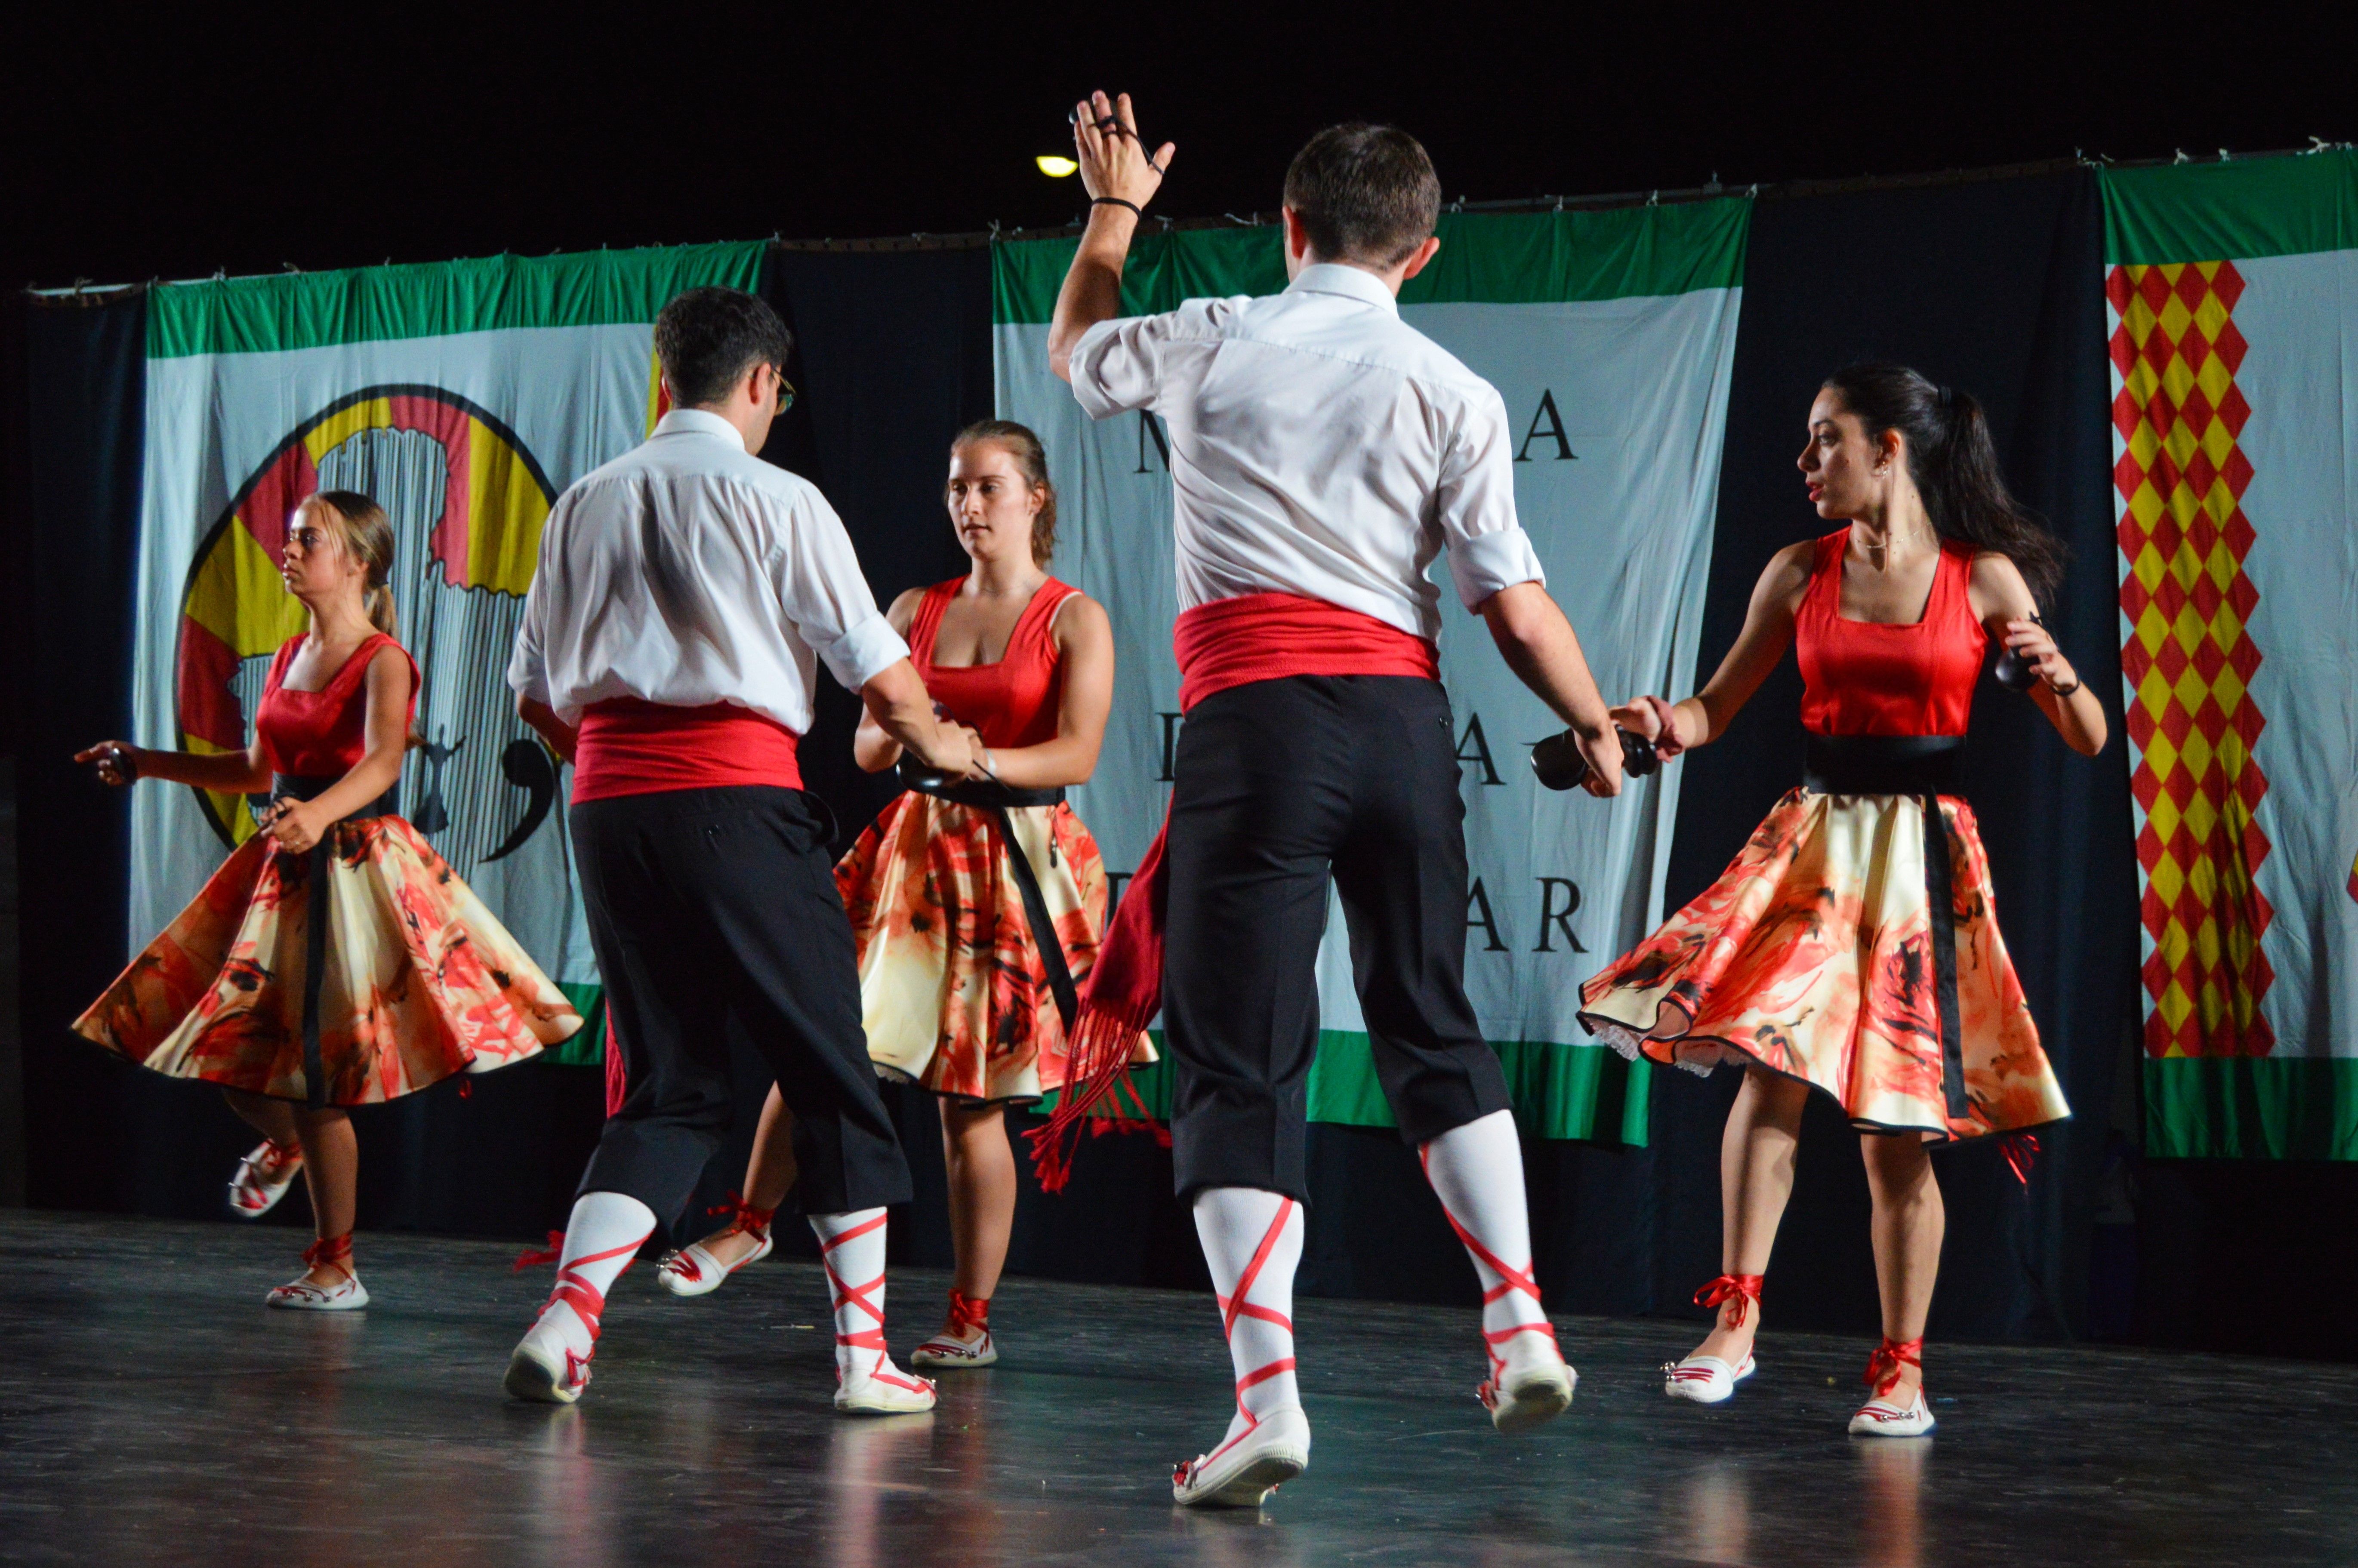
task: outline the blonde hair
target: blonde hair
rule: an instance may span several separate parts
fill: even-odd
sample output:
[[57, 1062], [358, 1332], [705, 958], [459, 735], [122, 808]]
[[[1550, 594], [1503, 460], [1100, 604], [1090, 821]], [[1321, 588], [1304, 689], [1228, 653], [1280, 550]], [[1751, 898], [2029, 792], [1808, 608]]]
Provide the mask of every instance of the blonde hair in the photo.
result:
[[384, 508], [365, 495], [351, 491], [327, 491], [315, 493], [297, 505], [297, 512], [309, 508], [329, 524], [349, 557], [362, 564], [366, 569], [363, 604], [369, 621], [386, 635], [398, 635], [396, 606], [388, 578], [395, 559], [395, 538], [390, 519]]
[[1010, 455], [1031, 491], [1042, 496], [1042, 505], [1033, 521], [1031, 549], [1036, 567], [1047, 568], [1054, 555], [1057, 523], [1057, 496], [1049, 477], [1043, 446], [1037, 435], [1028, 427], [1010, 420], [988, 419], [970, 424], [953, 438], [952, 452], [969, 444], [986, 442], [999, 446]]

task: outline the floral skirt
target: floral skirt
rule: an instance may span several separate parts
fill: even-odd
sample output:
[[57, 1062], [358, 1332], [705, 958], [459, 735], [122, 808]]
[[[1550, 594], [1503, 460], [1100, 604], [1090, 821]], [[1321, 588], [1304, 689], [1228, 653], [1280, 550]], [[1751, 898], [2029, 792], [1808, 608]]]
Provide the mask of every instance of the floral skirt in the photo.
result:
[[[316, 989], [319, 1105], [349, 1106], [387, 1100], [427, 1087], [452, 1074], [501, 1068], [573, 1034], [582, 1020], [556, 986], [409, 823], [394, 815], [340, 822], [325, 855], [288, 853], [260, 834], [236, 849], [195, 899], [73, 1025], [84, 1036], [158, 1072], [281, 1098], [315, 1100], [306, 1066], [305, 995], [311, 898], [327, 898], [326, 960]], [[321, 867], [325, 888], [309, 885]]]
[[[937, 1094], [971, 1101], [1034, 1101], [1065, 1083], [1067, 1050], [1063, 1022], [993, 813], [912, 791], [890, 805], [836, 867], [837, 883], [854, 929], [865, 1029], [879, 1074], [912, 1081]], [[1084, 983], [1096, 960], [1108, 907], [1108, 881], [1098, 845], [1076, 814], [1063, 805], [1011, 808], [1006, 816], [1036, 878], [1075, 984]], [[1154, 1050], [1141, 1033], [1131, 1059], [1152, 1063]]]
[[1583, 987], [1582, 1022], [1623, 1053], [1706, 1073], [1719, 1062], [1761, 1065], [1824, 1090], [1862, 1130], [1920, 1130], [1931, 1141], [1966, 1139], [2051, 1122], [2070, 1115], [1997, 927], [1985, 854], [1969, 806], [1942, 795], [1953, 935], [1954, 1001], [1943, 1008], [1941, 956], [1927, 877], [1925, 814], [1917, 796], [1831, 795], [1795, 789], [1778, 804], [1721, 879], [1650, 936]]

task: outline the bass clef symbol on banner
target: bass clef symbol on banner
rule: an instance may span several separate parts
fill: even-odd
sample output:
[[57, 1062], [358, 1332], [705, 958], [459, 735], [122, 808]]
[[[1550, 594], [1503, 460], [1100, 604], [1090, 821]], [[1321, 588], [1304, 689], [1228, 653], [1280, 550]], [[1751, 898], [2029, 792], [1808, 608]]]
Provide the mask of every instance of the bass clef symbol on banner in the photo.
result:
[[502, 754], [502, 773], [511, 784], [527, 791], [528, 800], [525, 815], [498, 848], [485, 858], [487, 863], [503, 859], [525, 843], [547, 817], [555, 798], [557, 779], [556, 767], [545, 747], [535, 741], [521, 739], [512, 742]]

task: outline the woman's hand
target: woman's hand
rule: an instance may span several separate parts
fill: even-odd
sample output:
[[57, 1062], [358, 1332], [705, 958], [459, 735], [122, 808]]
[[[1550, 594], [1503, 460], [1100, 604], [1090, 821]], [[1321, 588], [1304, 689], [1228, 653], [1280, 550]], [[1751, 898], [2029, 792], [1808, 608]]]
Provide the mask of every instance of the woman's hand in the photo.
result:
[[972, 764], [967, 776], [971, 782], [981, 783], [997, 782], [997, 776], [993, 769], [993, 760], [984, 741], [978, 730], [970, 727], [959, 726], [965, 735], [972, 758]]
[[318, 811], [316, 803], [282, 799], [273, 805], [260, 820], [261, 830], [272, 837], [283, 850], [297, 854], [307, 853], [318, 844], [331, 823]]
[[1610, 710], [1615, 726], [1652, 741], [1657, 755], [1664, 761], [1680, 754], [1689, 745], [1681, 730], [1677, 707], [1658, 697], [1647, 695]]
[[2050, 633], [2036, 620], [2012, 619], [2006, 622], [2006, 633], [2003, 643], [2033, 669], [2050, 689], [2069, 693], [2080, 686], [2080, 680], [2068, 659], [2062, 654]]
[[75, 754], [76, 763], [93, 764], [99, 780], [111, 786], [120, 787], [135, 782], [141, 774], [141, 764], [145, 755], [142, 749], [109, 739]]

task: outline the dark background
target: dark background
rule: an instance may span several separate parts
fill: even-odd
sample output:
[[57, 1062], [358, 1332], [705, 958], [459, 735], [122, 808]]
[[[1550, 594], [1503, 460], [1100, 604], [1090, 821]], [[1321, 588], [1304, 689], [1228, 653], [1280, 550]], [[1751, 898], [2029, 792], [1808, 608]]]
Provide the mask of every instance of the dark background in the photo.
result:
[[[2080, 168], [1887, 189], [1811, 184], [2104, 153], [2122, 157], [2280, 146], [2353, 134], [2346, 89], [2304, 40], [2324, 16], [2159, 5], [2092, 23], [1835, 14], [1747, 20], [1569, 14], [1524, 28], [1401, 35], [1354, 13], [1313, 18], [892, 16], [860, 30], [745, 7], [618, 32], [413, 8], [362, 31], [316, 14], [279, 35], [243, 37], [169, 20], [15, 24], [0, 277], [54, 286], [764, 234], [807, 240], [1063, 224], [1080, 196], [1029, 162], [1065, 145], [1064, 100], [1092, 82], [1134, 89], [1149, 136], [1182, 144], [1163, 206], [1177, 218], [1270, 209], [1290, 149], [1317, 125], [1348, 116], [1401, 120], [1428, 140], [1450, 193], [1477, 200], [1760, 181], [1733, 386], [1704, 662], [1716, 661], [1768, 554], [1814, 529], [1788, 468], [1810, 393], [1829, 366], [1866, 353], [1901, 358], [1985, 399], [2011, 478], [2079, 551], [2057, 625], [2075, 662], [2104, 669], [2117, 636], [2095, 181]], [[2317, 1223], [2358, 1193], [2342, 1167], [2135, 1159], [2135, 897], [2123, 745], [2080, 761], [2006, 694], [1984, 688], [1969, 793], [1982, 815], [2010, 943], [2076, 1111], [2025, 1190], [1987, 1148], [1942, 1155], [1950, 1226], [1936, 1336], [2125, 1340], [2344, 1355], [2319, 1303], [2358, 1286], [2348, 1227]], [[121, 960], [125, 813], [61, 763], [65, 750], [127, 725], [129, 575], [135, 529], [140, 299], [36, 308], [20, 297], [5, 311], [8, 525], [1, 751], [16, 759], [27, 1194], [43, 1205], [209, 1216], [245, 1133], [209, 1093], [107, 1062], [62, 1030]], [[768, 454], [817, 481], [851, 524], [880, 600], [958, 568], [935, 495], [947, 434], [990, 409], [987, 251], [778, 252], [764, 286], [798, 331], [802, 399]], [[1529, 1146], [1541, 1282], [1563, 1310], [1671, 1313], [1717, 1265], [1717, 1134], [1734, 1083], [1670, 1075], [1654, 1094], [1651, 1147]], [[526, 1236], [558, 1219], [600, 1115], [596, 1074], [525, 1066], [366, 1114], [362, 1225]], [[1459, 1301], [1473, 1283], [1408, 1154], [1389, 1133], [1316, 1128], [1305, 1292]], [[1076, 1278], [1199, 1284], [1202, 1271], [1162, 1152], [1143, 1139], [1089, 1142], [1073, 1197], [1023, 1196], [1013, 1269]], [[1769, 1287], [1779, 1323], [1872, 1333], [1865, 1187], [1848, 1130], [1818, 1106]], [[1675, 903], [1708, 882], [1799, 769], [1790, 667], [1690, 770], [1668, 892]], [[893, 1228], [897, 1257], [946, 1260], [932, 1109], [914, 1094], [901, 1108], [925, 1196]], [[852, 699], [827, 687], [809, 776], [852, 826], [878, 803], [845, 757]], [[707, 1181], [716, 1201], [739, 1172], [751, 1118]], [[0, 1148], [14, 1112], [0, 1071]]]

